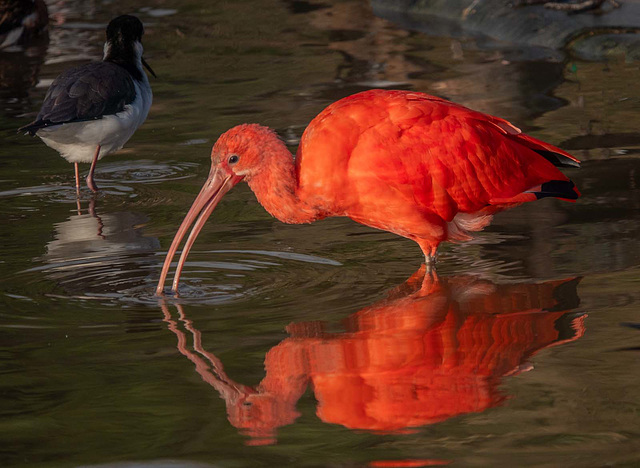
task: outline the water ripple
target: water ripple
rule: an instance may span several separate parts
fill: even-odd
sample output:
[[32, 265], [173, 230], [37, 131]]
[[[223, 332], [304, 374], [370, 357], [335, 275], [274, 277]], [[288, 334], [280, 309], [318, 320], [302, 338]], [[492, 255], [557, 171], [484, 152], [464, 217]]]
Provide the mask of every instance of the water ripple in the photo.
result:
[[[157, 184], [165, 182], [186, 179], [192, 177], [198, 164], [183, 162], [168, 162], [164, 163], [148, 160], [133, 160], [99, 164], [95, 175], [95, 179], [99, 187], [109, 194], [130, 194], [134, 190], [128, 185], [141, 184]], [[75, 187], [70, 176], [69, 180], [48, 184], [12, 188], [8, 190], [0, 191], [0, 198], [16, 197], [40, 195], [48, 195], [50, 201], [72, 202], [76, 200]]]
[[[35, 260], [41, 264], [19, 272], [20, 282], [30, 284], [44, 280], [54, 280], [56, 290], [44, 293], [47, 298], [105, 303], [157, 305], [159, 299], [155, 294], [156, 284], [165, 253], [157, 251], [159, 247], [157, 239], [143, 236], [133, 228], [110, 233], [103, 229], [103, 237], [79, 238], [76, 230], [74, 240], [64, 237], [59, 229], [56, 239], [47, 244], [47, 254]], [[186, 265], [180, 288], [179, 301], [206, 304], [222, 304], [255, 297], [275, 297], [281, 289], [293, 287], [312, 288], [326, 277], [325, 267], [341, 266], [340, 262], [315, 256], [290, 252], [249, 250], [194, 251]], [[90, 220], [88, 214], [71, 218]], [[138, 224], [138, 218], [130, 217], [130, 224]], [[20, 296], [21, 300], [34, 298]], [[71, 231], [68, 225], [64, 231]]]
[[193, 176], [193, 169], [199, 166], [195, 163], [181, 162], [176, 162], [160, 163], [156, 161], [148, 160], [134, 160], [102, 164], [96, 174], [96, 181], [101, 181], [107, 183], [111, 181], [116, 181], [122, 184], [154, 184], [169, 181], [185, 179]]

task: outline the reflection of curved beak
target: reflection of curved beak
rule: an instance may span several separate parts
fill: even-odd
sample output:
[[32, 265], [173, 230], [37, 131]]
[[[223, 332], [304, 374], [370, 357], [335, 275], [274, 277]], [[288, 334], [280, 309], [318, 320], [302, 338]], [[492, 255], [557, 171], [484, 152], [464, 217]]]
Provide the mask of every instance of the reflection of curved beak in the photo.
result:
[[157, 77], [155, 73], [150, 66], [142, 56], [141, 58], [141, 62], [145, 68], [149, 71], [154, 78], [158, 78]]
[[190, 225], [196, 221], [188, 237], [179, 260], [173, 282], [172, 291], [177, 292], [180, 275], [189, 252], [204, 224], [224, 195], [235, 185], [242, 180], [242, 177], [227, 173], [213, 164], [208, 178], [184, 219], [175, 236], [166, 257], [156, 291], [156, 295], [162, 295], [166, 278], [173, 258], [179, 245]]

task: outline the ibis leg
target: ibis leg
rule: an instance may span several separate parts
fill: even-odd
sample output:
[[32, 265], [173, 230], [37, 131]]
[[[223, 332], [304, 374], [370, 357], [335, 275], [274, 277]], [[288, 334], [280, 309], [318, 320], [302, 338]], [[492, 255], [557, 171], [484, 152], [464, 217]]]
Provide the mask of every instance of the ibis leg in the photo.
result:
[[434, 245], [429, 243], [424, 243], [418, 242], [423, 252], [425, 259], [426, 274], [430, 272], [435, 269], [437, 261], [437, 244]]
[[98, 145], [92, 161], [89, 173], [86, 179], [87, 185], [90, 190], [95, 193], [99, 190], [94, 180], [94, 175], [95, 167], [97, 162], [101, 147], [102, 146]]

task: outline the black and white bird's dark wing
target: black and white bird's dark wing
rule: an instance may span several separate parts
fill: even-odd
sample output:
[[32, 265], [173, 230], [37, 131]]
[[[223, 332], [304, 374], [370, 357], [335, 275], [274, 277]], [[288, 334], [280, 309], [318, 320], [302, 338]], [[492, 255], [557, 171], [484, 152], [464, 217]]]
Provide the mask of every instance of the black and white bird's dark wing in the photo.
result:
[[115, 114], [123, 111], [125, 106], [133, 102], [136, 96], [136, 90], [130, 74], [122, 67], [110, 62], [96, 62], [69, 69], [56, 78], [48, 90], [42, 107], [35, 121], [19, 129], [33, 135], [41, 128], [68, 123], [101, 119], [103, 116]]

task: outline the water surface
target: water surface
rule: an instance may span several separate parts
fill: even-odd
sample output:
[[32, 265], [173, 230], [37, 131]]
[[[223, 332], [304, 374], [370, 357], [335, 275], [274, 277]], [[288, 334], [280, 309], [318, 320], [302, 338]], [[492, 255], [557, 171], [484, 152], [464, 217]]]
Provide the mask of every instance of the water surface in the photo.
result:
[[[3, 83], [0, 92], [0, 205], [2, 242], [0, 260], [0, 457], [4, 466], [633, 466], [640, 464], [640, 341], [638, 305], [640, 301], [640, 89], [637, 85], [638, 64], [618, 56], [606, 63], [586, 61], [556, 53], [535, 57], [463, 37], [449, 38], [408, 31], [372, 15], [365, 1], [211, 2], [128, 2], [129, 8], [146, 23], [145, 55], [160, 78], [152, 80], [154, 103], [148, 120], [122, 151], [99, 162], [95, 178], [102, 191], [94, 198], [85, 189], [78, 207], [71, 166], [40, 142], [14, 132], [36, 114], [49, 82], [64, 68], [101, 56], [104, 24], [122, 12], [120, 2], [51, 2], [55, 20], [49, 43], [0, 57], [0, 64], [22, 79]], [[583, 168], [567, 170], [584, 195], [576, 204], [546, 199], [499, 215], [491, 226], [466, 245], [443, 245], [437, 277], [423, 276], [419, 247], [410, 241], [342, 219], [330, 219], [310, 225], [286, 226], [268, 216], [244, 184], [227, 195], [196, 242], [184, 272], [182, 298], [160, 300], [152, 295], [167, 247], [209, 169], [209, 149], [221, 131], [243, 122], [258, 122], [275, 128], [293, 150], [310, 119], [333, 100], [372, 87], [411, 89], [432, 93], [505, 118], [534, 135], [569, 150], [584, 161]]]

